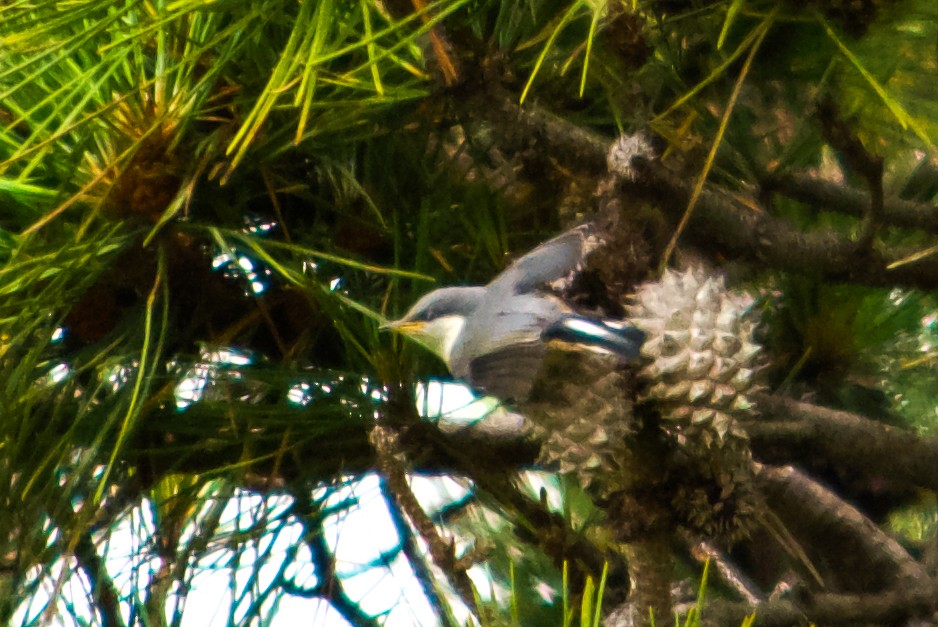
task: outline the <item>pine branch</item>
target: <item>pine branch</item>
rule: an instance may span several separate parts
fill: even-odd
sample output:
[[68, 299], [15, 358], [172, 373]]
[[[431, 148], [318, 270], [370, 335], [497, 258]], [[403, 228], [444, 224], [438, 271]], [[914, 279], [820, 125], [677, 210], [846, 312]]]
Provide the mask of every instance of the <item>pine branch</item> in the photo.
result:
[[[854, 573], [877, 574], [885, 583], [874, 593], [808, 593], [803, 591], [793, 599], [772, 600], [754, 605], [717, 601], [710, 604], [703, 613], [703, 625], [720, 625], [737, 624], [750, 614], [756, 613], [759, 625], [788, 625], [809, 622], [820, 624], [903, 623], [908, 619], [924, 615], [932, 609], [937, 588], [922, 566], [916, 562], [892, 539], [854, 508], [803, 473], [791, 467], [782, 468], [763, 466], [757, 479], [765, 492], [774, 511], [782, 515], [787, 525], [807, 531], [815, 549], [836, 549], [839, 556], [857, 561]], [[830, 550], [824, 555], [830, 558]]]
[[[816, 211], [825, 210], [861, 217], [872, 200], [867, 192], [810, 175], [800, 173], [778, 174], [773, 173], [763, 177], [760, 183], [764, 191], [771, 193], [777, 193], [802, 203]], [[894, 197], [884, 198], [881, 220], [883, 224], [909, 229], [922, 230], [931, 233], [938, 233], [938, 212], [933, 204], [906, 200]]]
[[446, 576], [464, 603], [478, 615], [478, 609], [475, 602], [476, 595], [465, 565], [456, 558], [454, 541], [443, 537], [424, 511], [410, 488], [402, 464], [403, 456], [400, 449], [399, 438], [392, 430], [379, 424], [372, 429], [371, 439], [376, 452], [378, 467], [387, 482], [388, 487], [397, 504], [406, 515], [427, 544], [432, 561]]
[[[393, 525], [400, 540], [402, 549], [411, 566], [424, 594], [433, 608], [437, 616], [446, 616], [448, 611], [447, 601], [440, 593], [430, 567], [420, 549], [411, 528], [408, 524], [404, 514], [399, 507], [389, 506], [388, 511]], [[390, 489], [386, 478], [382, 478], [381, 487], [382, 495], [389, 504], [394, 503], [394, 496]]]
[[[869, 249], [833, 230], [803, 231], [769, 213], [755, 197], [731, 193], [709, 182], [701, 194], [685, 238], [701, 249], [722, 257], [733, 256], [781, 270], [808, 273], [829, 281], [842, 281], [873, 286], [902, 286], [932, 289], [938, 285], [938, 260], [928, 258], [890, 269], [889, 265], [916, 252], [876, 248]], [[506, 154], [550, 156], [551, 161], [562, 169], [594, 177], [597, 186], [605, 174], [607, 150], [612, 141], [536, 106], [519, 107], [510, 93], [498, 85], [493, 85], [454, 105], [458, 118], [466, 127], [470, 136], [480, 136]], [[692, 193], [692, 184], [687, 177], [670, 171], [661, 162], [636, 162], [634, 180], [620, 182], [623, 206], [634, 206], [636, 200], [648, 201], [675, 224], [683, 216]], [[863, 193], [848, 188], [848, 198]], [[623, 228], [629, 228], [628, 222], [623, 220]]]
[[91, 538], [90, 532], [82, 532], [79, 537], [74, 550], [74, 554], [80, 568], [88, 579], [90, 584], [93, 603], [100, 616], [103, 627], [123, 627], [124, 623], [120, 611], [119, 604], [120, 596], [116, 586], [108, 574], [104, 563], [97, 551]]
[[924, 600], [919, 591], [909, 592], [902, 590], [866, 594], [816, 594], [808, 605], [787, 599], [771, 600], [756, 606], [723, 601], [714, 601], [705, 608], [701, 622], [703, 627], [722, 627], [741, 624], [749, 616], [755, 613], [759, 627], [786, 627], [809, 624], [833, 625], [905, 624], [908, 619], [927, 614], [930, 603]]
[[[757, 483], [765, 495], [772, 510], [797, 537], [805, 537], [811, 544], [806, 550], [821, 552], [825, 555], [830, 567], [839, 566], [840, 586], [849, 586], [856, 583], [850, 579], [866, 582], [875, 580], [882, 585], [893, 585], [897, 588], [929, 589], [932, 584], [926, 571], [892, 538], [854, 507], [801, 471], [791, 466], [779, 467], [764, 465], [757, 470]], [[852, 572], [843, 566], [853, 564], [867, 572]]]
[[760, 459], [786, 463], [821, 459], [846, 470], [851, 476], [864, 477], [876, 476], [885, 477], [896, 483], [938, 490], [938, 438], [923, 437], [913, 432], [883, 424], [856, 414], [796, 401], [778, 395], [760, 394], [753, 397], [762, 415], [744, 425], [751, 438], [754, 454]]

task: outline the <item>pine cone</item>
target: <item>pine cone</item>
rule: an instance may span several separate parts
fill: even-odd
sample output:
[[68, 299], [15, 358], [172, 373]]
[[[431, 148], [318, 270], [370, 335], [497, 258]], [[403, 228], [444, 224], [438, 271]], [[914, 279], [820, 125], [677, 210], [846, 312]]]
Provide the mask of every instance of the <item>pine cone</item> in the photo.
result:
[[626, 438], [631, 430], [631, 404], [628, 391], [632, 377], [618, 365], [616, 357], [559, 351], [547, 357], [540, 377], [523, 409], [529, 421], [532, 435], [541, 441], [540, 462], [556, 466], [564, 473], [575, 473], [581, 485], [604, 496], [620, 487], [617, 478], [622, 477]]
[[746, 434], [737, 426], [736, 418], [752, 414], [753, 408], [746, 395], [755, 391], [755, 375], [760, 348], [751, 339], [756, 323], [746, 317], [748, 302], [727, 291], [721, 278], [708, 277], [702, 270], [693, 269], [682, 273], [667, 271], [662, 281], [643, 284], [637, 292], [634, 305], [630, 306], [630, 321], [648, 335], [641, 353], [651, 361], [639, 373], [649, 384], [641, 400], [654, 401], [664, 421], [674, 426], [674, 432], [680, 444], [707, 447], [714, 445], [723, 446], [734, 438], [746, 439]]
[[755, 412], [746, 395], [755, 391], [760, 349], [752, 340], [756, 322], [748, 316], [748, 300], [727, 291], [722, 278], [711, 277], [698, 268], [682, 272], [667, 272], [661, 281], [645, 284], [640, 287], [629, 310], [631, 322], [648, 335], [641, 353], [649, 361], [638, 374], [647, 386], [637, 400], [653, 405], [662, 419], [662, 428], [676, 441], [682, 476], [678, 477], [673, 505], [684, 525], [694, 532], [733, 541], [746, 534], [754, 511], [758, 509], [758, 496], [752, 484], [751, 458], [747, 435], [737, 421]]

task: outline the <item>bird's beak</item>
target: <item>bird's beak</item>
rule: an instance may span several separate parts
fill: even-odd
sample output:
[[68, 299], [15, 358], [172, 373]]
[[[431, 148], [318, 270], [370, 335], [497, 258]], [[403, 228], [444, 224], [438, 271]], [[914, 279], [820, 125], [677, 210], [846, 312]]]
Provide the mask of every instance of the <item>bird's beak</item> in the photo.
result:
[[389, 321], [380, 325], [379, 329], [384, 330], [389, 330], [408, 335], [419, 333], [425, 326], [426, 322], [401, 320], [396, 320], [394, 321]]

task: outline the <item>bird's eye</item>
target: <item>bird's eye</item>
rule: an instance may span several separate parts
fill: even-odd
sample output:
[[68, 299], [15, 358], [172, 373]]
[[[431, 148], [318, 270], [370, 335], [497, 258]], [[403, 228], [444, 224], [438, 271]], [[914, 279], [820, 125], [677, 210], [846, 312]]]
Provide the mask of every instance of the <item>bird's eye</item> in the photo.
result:
[[415, 313], [411, 318], [415, 322], [426, 322], [434, 318], [435, 312], [431, 309], [425, 309]]

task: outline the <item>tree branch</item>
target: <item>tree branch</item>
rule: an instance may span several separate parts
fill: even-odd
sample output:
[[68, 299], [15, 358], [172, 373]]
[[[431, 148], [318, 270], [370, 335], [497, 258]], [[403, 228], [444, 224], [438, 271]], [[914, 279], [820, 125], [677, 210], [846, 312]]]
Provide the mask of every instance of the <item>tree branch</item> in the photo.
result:
[[[248, 486], [262, 493], [274, 492], [295, 480], [330, 482], [340, 473], [365, 473], [375, 470], [375, 453], [367, 439], [374, 422], [352, 416], [340, 420], [332, 413], [319, 414], [311, 413], [303, 424], [303, 429], [292, 427], [293, 440], [287, 454], [281, 450], [281, 438], [271, 431], [270, 436], [252, 443], [252, 464], [245, 469]], [[533, 464], [538, 452], [538, 444], [519, 434], [500, 436], [479, 429], [467, 428], [451, 433], [442, 433], [436, 425], [424, 421], [409, 423], [401, 435], [401, 446], [417, 472], [466, 474], [474, 466], [484, 466], [494, 472], [511, 472]], [[221, 438], [213, 429], [208, 437], [202, 432], [175, 435], [173, 446], [154, 447], [147, 431], [141, 433], [136, 446], [128, 451], [128, 462], [146, 463], [155, 478], [174, 471], [201, 474], [227, 465], [244, 455], [244, 442], [236, 436]], [[155, 414], [153, 420], [147, 422], [155, 431], [160, 423]], [[206, 421], [206, 429], [212, 430], [211, 421]], [[322, 446], [327, 440], [331, 446]]]
[[[781, 515], [787, 525], [808, 535], [815, 548], [825, 550], [824, 556], [827, 561], [836, 548], [836, 559], [854, 563], [854, 574], [882, 579], [877, 592], [872, 594], [815, 593], [804, 599], [773, 600], [755, 605], [719, 602], [711, 603], [703, 612], [704, 625], [738, 624], [746, 615], [756, 613], [759, 625], [790, 625], [810, 622], [822, 624], [900, 623], [933, 610], [936, 588], [923, 567], [912, 559], [905, 550], [858, 511], [803, 473], [791, 467], [782, 468], [762, 466], [757, 478], [773, 510]], [[845, 572], [844, 564], [840, 564], [839, 572]]]
[[748, 604], [753, 605], [765, 602], [765, 596], [755, 583], [730, 560], [723, 551], [711, 542], [688, 540], [689, 547], [691, 556], [700, 563], [710, 562], [719, 578]]
[[[837, 569], [853, 579], [839, 583], [848, 586], [862, 579], [865, 583], [874, 580], [880, 585], [914, 588], [931, 585], [927, 572], [894, 540], [862, 513], [801, 471], [789, 466], [784, 467], [760, 466], [757, 476], [757, 483], [765, 495], [770, 508], [796, 537], [809, 538], [815, 549], [823, 552], [827, 562], [836, 560], [855, 564], [862, 572]], [[838, 582], [828, 582], [829, 586]]]
[[[823, 210], [859, 217], [863, 217], [865, 209], [872, 202], [869, 193], [857, 189], [805, 174], [768, 174], [760, 181], [764, 191], [780, 194], [804, 204], [818, 211]], [[916, 229], [938, 234], [938, 211], [933, 204], [910, 201], [893, 197], [884, 200], [881, 219], [884, 224], [909, 229]]]
[[91, 538], [90, 532], [85, 531], [80, 534], [74, 549], [74, 554], [80, 568], [88, 579], [95, 607], [100, 615], [103, 627], [123, 627], [124, 623], [120, 613], [119, 602], [119, 593], [113, 581], [108, 574], [103, 561], [97, 551]]
[[[823, 279], [886, 287], [904, 286], [931, 289], [938, 285], [938, 259], [927, 258], [889, 270], [889, 265], [916, 252], [911, 250], [885, 252], [874, 247], [863, 254], [858, 253], [856, 243], [829, 229], [805, 232], [771, 215], [753, 198], [740, 199], [709, 184], [702, 193], [686, 234], [688, 239], [702, 249], [725, 256], [730, 255], [783, 270], [820, 275]], [[623, 182], [622, 188], [627, 197], [651, 201], [673, 221], [681, 218], [692, 188], [688, 181], [668, 171], [659, 163], [646, 163], [639, 166], [640, 175], [635, 181]]]
[[[753, 197], [734, 196], [711, 182], [705, 186], [686, 233], [686, 239], [702, 249], [723, 256], [731, 255], [783, 270], [819, 275], [826, 280], [851, 282], [874, 286], [903, 286], [930, 289], [938, 285], [938, 259], [926, 258], [889, 270], [889, 265], [918, 251], [880, 250], [873, 247], [858, 254], [857, 243], [832, 230], [804, 232], [773, 216]], [[458, 117], [472, 137], [480, 137], [506, 154], [525, 154], [548, 155], [558, 167], [595, 177], [597, 183], [606, 173], [606, 154], [612, 141], [535, 106], [518, 107], [515, 97], [494, 82], [485, 89], [478, 90], [454, 105]], [[645, 163], [636, 169], [638, 175], [634, 181], [621, 181], [621, 190], [626, 204], [637, 199], [651, 202], [674, 222], [678, 221], [685, 211], [691, 192], [691, 183], [687, 178], [668, 171], [661, 163]], [[850, 189], [851, 197], [861, 193]]]
[[883, 178], [883, 159], [870, 154], [860, 140], [853, 128], [842, 119], [836, 103], [829, 97], [821, 101], [818, 107], [817, 116], [821, 124], [821, 131], [828, 143], [841, 154], [848, 165], [866, 179], [870, 194], [870, 201], [867, 205], [857, 243], [858, 249], [866, 250], [872, 243], [880, 222], [884, 203]]
[[754, 454], [762, 459], [788, 462], [809, 456], [822, 458], [857, 475], [887, 477], [892, 481], [938, 491], [938, 439], [922, 437], [913, 432], [890, 426], [844, 411], [834, 410], [770, 394], [757, 394], [753, 397], [762, 415], [748, 422], [744, 425], [750, 436]]
[[506, 155], [532, 153], [555, 161], [562, 168], [604, 177], [606, 170], [606, 156], [611, 141], [587, 129], [572, 123], [537, 106], [520, 107], [517, 103], [518, 98], [493, 79], [486, 81], [484, 88], [472, 90], [453, 100], [453, 107], [459, 120], [467, 130], [467, 134], [477, 145], [497, 148]]
[[[446, 616], [448, 609], [448, 603], [445, 597], [441, 595], [438, 584], [426, 559], [424, 553], [420, 548], [401, 508], [389, 506], [388, 511], [400, 541], [402, 549], [411, 566], [424, 594], [438, 616]], [[382, 494], [390, 506], [393, 502], [395, 497], [391, 491], [386, 478], [382, 477], [381, 486]]]
[[475, 603], [475, 592], [465, 566], [455, 556], [455, 547], [452, 539], [444, 539], [435, 525], [423, 510], [409, 486], [402, 463], [398, 437], [390, 428], [377, 424], [372, 431], [371, 439], [377, 455], [378, 466], [387, 483], [388, 488], [397, 504], [409, 519], [428, 546], [429, 552], [434, 564], [444, 573], [464, 603], [478, 615], [478, 609]]
[[768, 601], [754, 607], [743, 603], [715, 601], [707, 605], [703, 612], [701, 624], [707, 627], [724, 627], [728, 625], [739, 625], [748, 615], [756, 614], [758, 627], [786, 627], [811, 624], [834, 625], [904, 624], [908, 618], [927, 614], [930, 604], [916, 592], [895, 590], [888, 592], [865, 594], [816, 594], [809, 603], [803, 604], [786, 599]]

